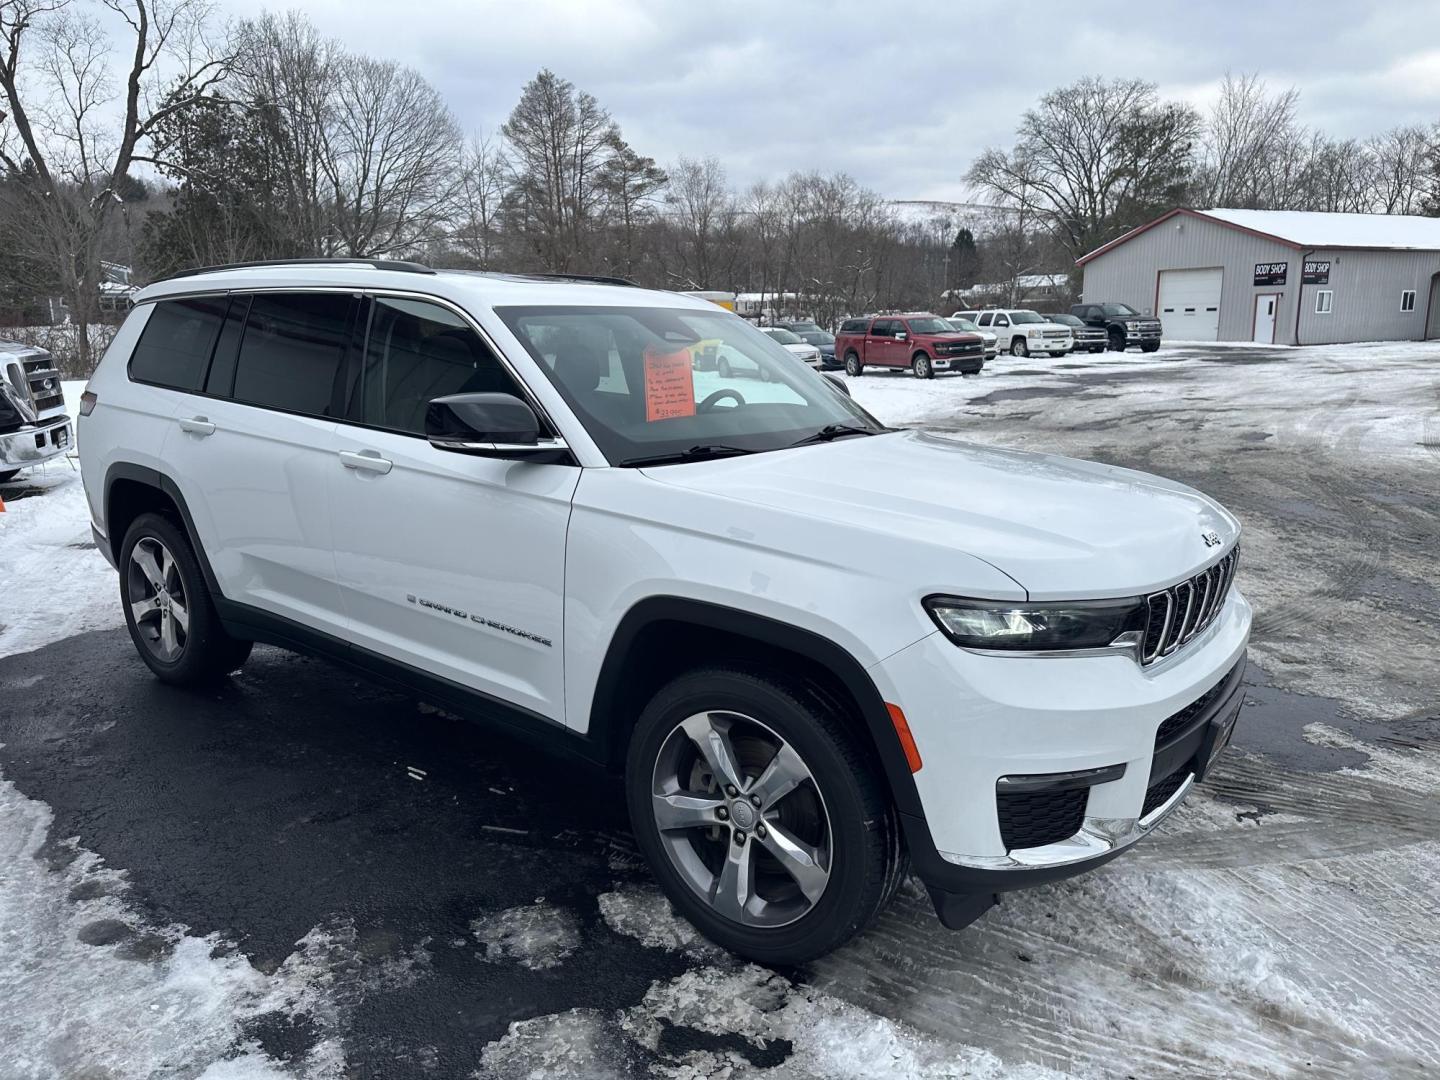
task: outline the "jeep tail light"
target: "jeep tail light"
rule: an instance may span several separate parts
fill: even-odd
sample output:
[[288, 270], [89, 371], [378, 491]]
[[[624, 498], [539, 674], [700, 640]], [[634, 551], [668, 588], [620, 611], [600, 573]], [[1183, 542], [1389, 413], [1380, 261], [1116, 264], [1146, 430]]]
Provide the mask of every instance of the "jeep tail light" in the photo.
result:
[[98, 396], [87, 389], [80, 397], [79, 415], [89, 417], [98, 401]]

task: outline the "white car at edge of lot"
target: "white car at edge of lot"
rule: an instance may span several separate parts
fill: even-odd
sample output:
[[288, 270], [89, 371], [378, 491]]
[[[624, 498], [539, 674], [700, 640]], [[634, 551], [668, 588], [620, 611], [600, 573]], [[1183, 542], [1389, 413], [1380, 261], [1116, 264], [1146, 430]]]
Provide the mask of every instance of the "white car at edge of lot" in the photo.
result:
[[808, 366], [820, 370], [822, 362], [822, 355], [818, 347], [807, 342], [793, 331], [779, 327], [759, 327], [761, 331], [781, 345]]
[[1062, 356], [1073, 350], [1074, 340], [1070, 328], [1061, 324], [1050, 322], [1031, 309], [988, 309], [980, 311], [956, 312], [951, 318], [965, 318], [975, 323], [980, 330], [992, 332], [996, 337], [998, 350], [1019, 357], [1035, 354]]

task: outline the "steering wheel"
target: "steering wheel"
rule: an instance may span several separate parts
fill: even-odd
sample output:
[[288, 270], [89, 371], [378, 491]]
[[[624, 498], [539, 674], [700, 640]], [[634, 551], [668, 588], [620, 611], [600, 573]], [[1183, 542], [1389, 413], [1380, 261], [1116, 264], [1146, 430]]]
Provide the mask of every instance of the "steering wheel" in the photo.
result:
[[697, 407], [697, 412], [709, 412], [722, 400], [726, 398], [733, 398], [737, 406], [743, 406], [748, 403], [740, 392], [731, 388], [724, 388], [709, 394]]

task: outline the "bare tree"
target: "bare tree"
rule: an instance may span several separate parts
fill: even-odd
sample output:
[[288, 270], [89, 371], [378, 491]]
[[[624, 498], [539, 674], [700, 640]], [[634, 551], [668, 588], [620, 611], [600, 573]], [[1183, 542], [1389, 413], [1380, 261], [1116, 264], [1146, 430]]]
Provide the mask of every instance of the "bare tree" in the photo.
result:
[[500, 247], [500, 213], [506, 186], [505, 176], [507, 167], [499, 148], [489, 136], [482, 133], [473, 136], [465, 150], [461, 168], [460, 193], [460, 222], [452, 238], [479, 269], [491, 269], [498, 259]]
[[0, 163], [11, 176], [25, 177], [24, 203], [34, 225], [33, 235], [56, 270], [61, 290], [78, 328], [78, 364], [90, 367], [89, 325], [97, 316], [102, 240], [116, 210], [130, 169], [149, 137], [168, 117], [194, 106], [226, 73], [229, 57], [212, 52], [202, 38], [201, 22], [209, 10], [203, 0], [104, 0], [100, 7], [113, 19], [103, 20], [71, 0], [0, 0], [0, 89], [8, 106], [9, 126], [0, 126]]
[[1197, 201], [1205, 207], [1265, 208], [1276, 187], [1273, 174], [1278, 164], [1283, 169], [1286, 149], [1302, 136], [1294, 118], [1300, 92], [1294, 88], [1272, 95], [1258, 74], [1233, 75], [1227, 72], [1202, 137], [1202, 158], [1196, 182]]
[[693, 288], [714, 288], [717, 284], [716, 273], [719, 268], [718, 250], [723, 232], [736, 212], [734, 199], [727, 185], [724, 168], [714, 156], [698, 160], [681, 157], [670, 171], [670, 184], [666, 199], [674, 229], [682, 242], [677, 250], [678, 260], [672, 271], [678, 281]]
[[454, 212], [459, 174], [461, 138], [457, 123], [434, 88], [414, 71], [390, 62], [361, 57], [347, 57], [340, 61], [321, 163], [332, 205], [333, 245], [338, 253], [357, 256], [389, 255], [413, 247], [435, 234]]
[[606, 210], [619, 235], [614, 266], [626, 277], [635, 273], [637, 239], [642, 227], [652, 217], [655, 200], [668, 182], [668, 175], [649, 157], [640, 155], [619, 137], [617, 133], [611, 155], [601, 168], [600, 185], [606, 196]]
[[1420, 126], [1398, 126], [1372, 137], [1366, 144], [1373, 163], [1374, 195], [1377, 209], [1389, 214], [1418, 214], [1423, 210], [1427, 193], [1427, 165], [1435, 153], [1436, 145], [1432, 132]]
[[975, 161], [966, 180], [983, 195], [1015, 207], [1024, 204], [1031, 213], [1051, 224], [1065, 240], [1067, 249], [1076, 257], [1180, 200], [1192, 162], [1194, 145], [1202, 128], [1198, 115], [1189, 106], [1159, 101], [1154, 84], [1135, 79], [1106, 80], [1090, 77], [1046, 94], [1023, 118], [1013, 150], [988, 149]]

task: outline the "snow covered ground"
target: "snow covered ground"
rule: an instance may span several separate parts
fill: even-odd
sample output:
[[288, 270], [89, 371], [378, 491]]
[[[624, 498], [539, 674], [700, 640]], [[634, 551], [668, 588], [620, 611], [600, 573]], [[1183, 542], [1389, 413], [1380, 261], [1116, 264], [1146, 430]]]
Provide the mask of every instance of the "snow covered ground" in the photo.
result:
[[[1265, 682], [1216, 774], [1157, 835], [1124, 859], [1083, 878], [1011, 897], [963, 934], [942, 931], [918, 887], [907, 887], [873, 932], [804, 971], [778, 974], [730, 959], [679, 921], [631, 858], [613, 860], [614, 885], [577, 907], [541, 897], [503, 910], [463, 914], [445, 943], [395, 929], [410, 945], [375, 955], [344, 910], [314, 927], [279, 965], [257, 968], [233, 940], [146, 921], [129, 898], [130, 880], [78, 838], [53, 835], [51, 810], [0, 778], [0, 1076], [18, 1078], [167, 1076], [235, 1080], [348, 1076], [347, 1041], [367, 997], [436, 979], [441, 949], [474, 954], [474, 963], [520, 980], [560, 976], [584, 962], [592, 921], [676, 966], [623, 1008], [580, 1008], [516, 1019], [470, 1066], [484, 1077], [765, 1077], [1424, 1076], [1440, 1071], [1440, 680], [1433, 599], [1440, 435], [1440, 348], [1410, 344], [1296, 350], [1169, 346], [1160, 353], [1051, 361], [1001, 359], [975, 379], [874, 374], [850, 382], [857, 398], [884, 420], [996, 443], [1091, 456], [1176, 476], [1211, 491], [1239, 512], [1248, 529], [1241, 584], [1259, 610], [1254, 648]], [[0, 658], [87, 630], [119, 627], [113, 574], [92, 546], [78, 474], [63, 462], [0, 489], [8, 505], [0, 520]], [[303, 1054], [281, 1060], [259, 1047], [255, 1026], [280, 1019], [313, 1033]], [[0, 681], [0, 708], [26, 687]], [[1313, 764], [1329, 753], [1349, 764]]]

